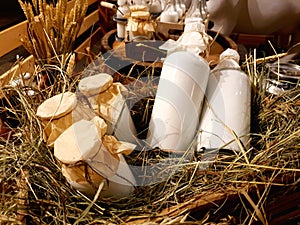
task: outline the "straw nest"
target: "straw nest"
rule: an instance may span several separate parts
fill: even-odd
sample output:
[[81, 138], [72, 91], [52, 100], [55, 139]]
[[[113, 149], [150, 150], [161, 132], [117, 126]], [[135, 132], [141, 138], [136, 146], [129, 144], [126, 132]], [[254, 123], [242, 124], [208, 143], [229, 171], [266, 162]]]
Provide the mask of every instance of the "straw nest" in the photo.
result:
[[[194, 154], [189, 161], [181, 160], [173, 162], [157, 149], [147, 154], [138, 154], [130, 156], [138, 163], [150, 163], [159, 159], [171, 164], [169, 169], [174, 170], [166, 180], [147, 186], [138, 187], [132, 196], [118, 201], [102, 201], [95, 198], [89, 199], [69, 186], [65, 179], [62, 175], [58, 164], [53, 155], [53, 149], [47, 147], [42, 140], [43, 132], [41, 123], [35, 114], [37, 107], [46, 99], [56, 94], [67, 91], [75, 91], [79, 78], [75, 76], [71, 78], [65, 75], [64, 71], [58, 69], [58, 82], [47, 89], [37, 90], [33, 86], [17, 87], [7, 86], [1, 90], [6, 93], [5, 98], [1, 99], [1, 115], [7, 126], [8, 133], [1, 138], [0, 172], [1, 208], [0, 218], [1, 224], [138, 224], [260, 224], [279, 223], [299, 214], [299, 208], [293, 203], [300, 199], [299, 184], [300, 165], [299, 156], [300, 130], [300, 95], [299, 90], [292, 90], [276, 96], [266, 93], [263, 80], [268, 76], [264, 63], [256, 64], [256, 59], [252, 56], [248, 56], [242, 67], [249, 76], [252, 83], [252, 141], [251, 148], [243, 151], [239, 154], [227, 151], [220, 151], [214, 163], [207, 169], [201, 169], [201, 155]], [[28, 95], [30, 89], [35, 95]]]
[[[1, 197], [0, 224], [153, 224], [278, 224], [286, 222], [300, 214], [298, 204], [300, 197], [299, 183], [300, 173], [299, 145], [300, 141], [300, 90], [293, 90], [274, 96], [266, 92], [264, 81], [268, 76], [264, 61], [249, 55], [241, 68], [249, 75], [252, 85], [251, 149], [241, 149], [241, 153], [226, 151], [220, 151], [213, 164], [204, 169], [202, 159], [205, 155], [192, 152], [188, 158], [174, 159], [157, 149], [132, 154], [127, 158], [128, 162], [140, 165], [162, 163], [157, 165], [151, 173], [158, 175], [169, 174], [159, 182], [149, 185], [137, 187], [132, 196], [116, 201], [104, 201], [98, 199], [98, 194], [91, 200], [71, 187], [61, 173], [60, 166], [53, 154], [53, 149], [46, 146], [43, 140], [43, 130], [41, 122], [36, 116], [37, 107], [45, 100], [57, 94], [68, 91], [75, 92], [82, 73], [70, 75], [68, 68], [69, 61], [52, 65], [50, 60], [40, 70], [50, 70], [55, 74], [56, 82], [47, 88], [41, 88], [35, 84], [41, 71], [36, 72], [25, 85], [0, 87], [5, 97], [0, 100], [0, 131], [5, 131], [0, 138], [0, 185]], [[134, 108], [137, 118], [149, 118], [151, 97]], [[41, 53], [33, 51], [37, 59], [52, 57], [56, 57], [58, 53], [52, 51], [53, 47], [40, 42], [47, 49]], [[27, 18], [34, 18], [33, 14], [37, 11], [55, 13], [54, 8], [29, 9], [29, 5], [21, 0], [24, 11], [32, 12]], [[153, 68], [150, 66], [141, 71], [148, 76], [153, 76]], [[58, 48], [67, 49], [62, 55], [69, 53], [71, 49], [53, 41]], [[157, 85], [151, 83], [147, 92]], [[47, 25], [47, 18], [39, 17]], [[142, 90], [136, 81], [137, 90]], [[32, 25], [32, 35], [36, 30]], [[62, 22], [54, 26], [63, 26]], [[159, 165], [164, 165], [162, 172]], [[40, 58], [42, 53], [47, 55]], [[58, 7], [66, 7], [65, 4]], [[32, 44], [28, 48], [33, 48]]]

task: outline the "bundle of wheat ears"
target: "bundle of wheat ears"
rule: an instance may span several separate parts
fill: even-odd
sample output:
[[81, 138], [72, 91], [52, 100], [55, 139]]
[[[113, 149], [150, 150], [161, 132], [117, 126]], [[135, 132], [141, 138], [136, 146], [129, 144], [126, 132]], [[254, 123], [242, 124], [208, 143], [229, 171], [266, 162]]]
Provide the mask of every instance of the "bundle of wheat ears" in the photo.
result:
[[41, 62], [43, 64], [55, 64], [63, 68], [67, 67], [67, 63], [70, 59], [74, 46], [74, 44], [84, 19], [88, 6], [87, 0], [75, 0], [73, 8], [69, 6], [68, 0], [59, 0], [54, 3], [47, 3], [50, 1], [42, 0], [33, 0], [30, 2], [18, 0], [21, 7], [28, 21], [28, 34], [21, 37], [21, 41], [26, 50], [34, 56], [36, 60]]

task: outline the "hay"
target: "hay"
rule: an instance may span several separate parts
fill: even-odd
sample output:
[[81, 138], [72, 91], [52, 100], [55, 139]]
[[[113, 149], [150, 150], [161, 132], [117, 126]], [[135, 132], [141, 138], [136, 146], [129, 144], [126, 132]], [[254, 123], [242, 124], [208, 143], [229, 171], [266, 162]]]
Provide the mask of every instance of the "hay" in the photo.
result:
[[[265, 91], [263, 81], [268, 75], [264, 64], [256, 65], [254, 56], [249, 56], [243, 67], [251, 79], [253, 92], [252, 113], [252, 140], [251, 147], [244, 155], [228, 151], [220, 151], [214, 163], [207, 169], [201, 169], [203, 164], [200, 160], [206, 155], [191, 152], [193, 158], [170, 159], [167, 154], [156, 149], [152, 151], [143, 151], [131, 155], [126, 159], [139, 164], [152, 164], [163, 162], [156, 167], [163, 165], [164, 170], [169, 176], [163, 181], [146, 186], [137, 187], [135, 193], [127, 198], [116, 201], [101, 201], [97, 199], [89, 199], [69, 186], [67, 182], [61, 173], [59, 165], [53, 155], [53, 150], [44, 144], [42, 126], [35, 114], [38, 105], [49, 97], [62, 92], [76, 90], [78, 79], [65, 76], [63, 70], [56, 68], [60, 75], [60, 81], [49, 88], [41, 90], [30, 87], [20, 87], [14, 88], [9, 86], [5, 88], [6, 100], [2, 100], [1, 115], [7, 115], [14, 119], [14, 123], [7, 122], [10, 129], [7, 139], [1, 138], [0, 153], [0, 183], [1, 197], [0, 220], [1, 224], [177, 224], [251, 224], [256, 223], [267, 224], [279, 218], [288, 220], [295, 211], [299, 214], [299, 207], [291, 202], [285, 203], [279, 196], [286, 195], [286, 199], [299, 199], [299, 183], [300, 165], [299, 154], [300, 132], [300, 104], [299, 91], [293, 90], [278, 96], [272, 96]], [[34, 89], [34, 97], [27, 94], [28, 89]], [[284, 216], [280, 213], [283, 209], [287, 212]]]

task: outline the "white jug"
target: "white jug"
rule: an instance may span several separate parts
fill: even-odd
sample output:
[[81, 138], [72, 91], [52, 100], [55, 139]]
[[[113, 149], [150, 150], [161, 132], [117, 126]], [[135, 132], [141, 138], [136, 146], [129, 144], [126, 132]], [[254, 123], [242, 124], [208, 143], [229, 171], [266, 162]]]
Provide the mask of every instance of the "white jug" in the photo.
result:
[[222, 69], [214, 70], [210, 75], [207, 88], [206, 96], [207, 100], [204, 104], [199, 128], [198, 143], [198, 150], [202, 148], [205, 149], [221, 149], [219, 148], [230, 149], [239, 152], [244, 147], [248, 148], [250, 130], [251, 96], [251, 88], [249, 78], [244, 72], [239, 69], [233, 68], [224, 68]]
[[198, 125], [203, 99], [207, 84], [210, 69], [207, 61], [200, 56], [186, 51], [179, 51], [171, 54], [166, 58], [163, 66], [157, 92], [153, 108], [152, 115], [149, 125], [147, 141], [151, 148], [158, 147], [164, 150], [173, 151], [180, 153], [184, 153], [190, 146], [195, 136]]

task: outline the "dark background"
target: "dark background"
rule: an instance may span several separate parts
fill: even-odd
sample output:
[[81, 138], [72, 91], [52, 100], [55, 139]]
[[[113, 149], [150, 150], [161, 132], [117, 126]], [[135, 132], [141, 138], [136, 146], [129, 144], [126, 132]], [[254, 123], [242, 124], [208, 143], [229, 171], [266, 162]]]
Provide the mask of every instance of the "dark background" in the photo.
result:
[[18, 0], [2, 0], [0, 7], [0, 31], [5, 29], [22, 21], [25, 20], [25, 17], [21, 8], [18, 2]]

